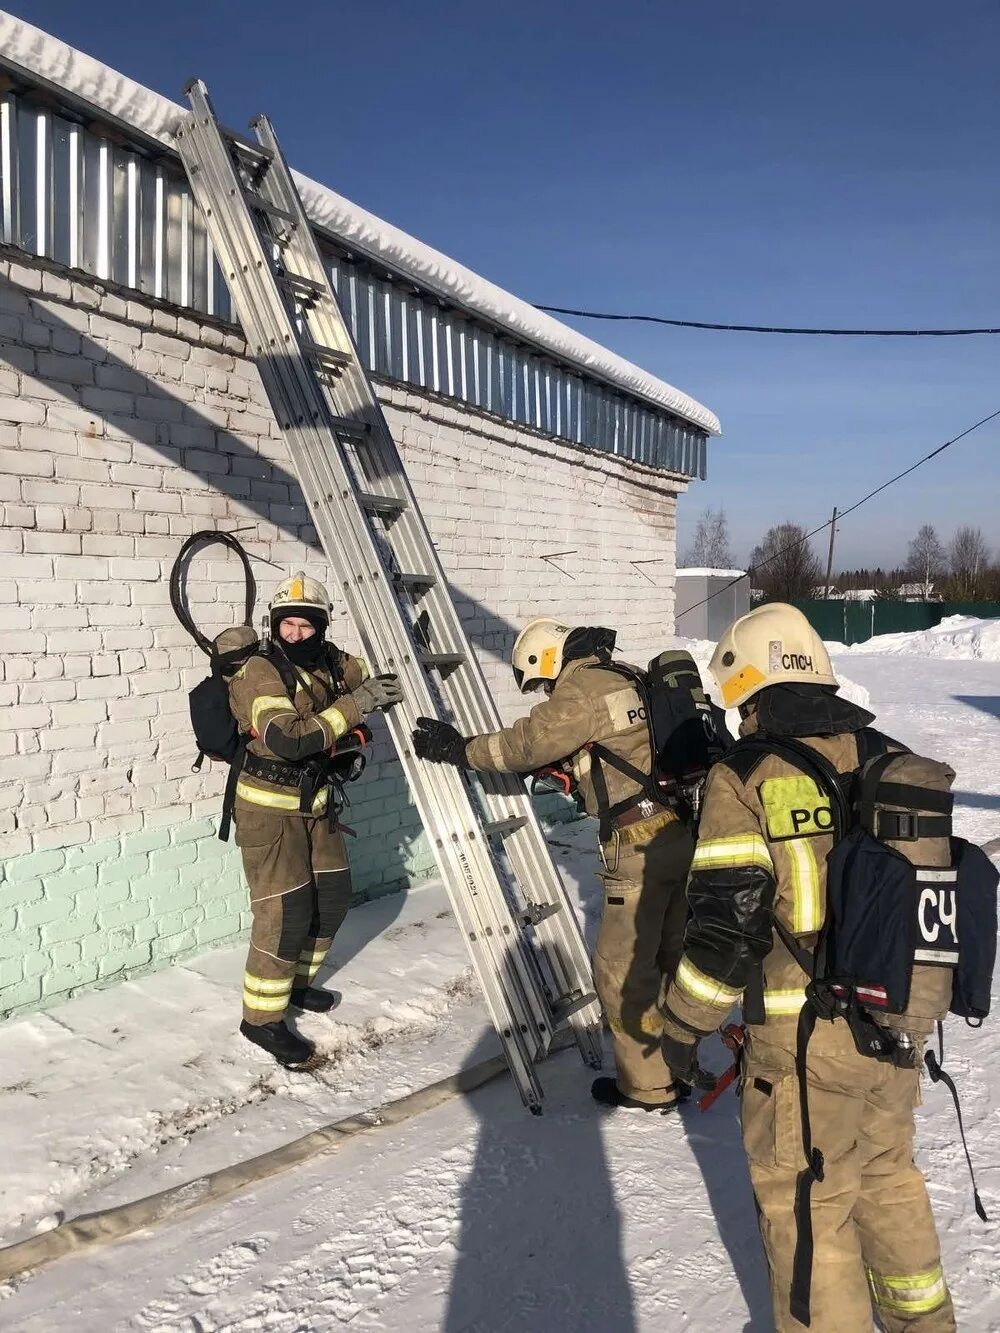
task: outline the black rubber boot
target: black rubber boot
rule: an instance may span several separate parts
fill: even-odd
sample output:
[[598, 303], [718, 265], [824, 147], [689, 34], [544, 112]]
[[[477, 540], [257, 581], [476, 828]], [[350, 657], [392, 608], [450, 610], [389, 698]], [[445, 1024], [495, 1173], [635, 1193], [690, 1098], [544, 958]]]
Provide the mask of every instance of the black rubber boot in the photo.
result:
[[292, 1070], [299, 1069], [308, 1063], [312, 1057], [315, 1049], [313, 1043], [293, 1033], [282, 1021], [260, 1025], [249, 1024], [244, 1020], [240, 1026], [240, 1032], [248, 1040], [269, 1054], [281, 1065]]
[[342, 998], [341, 993], [334, 991], [329, 991], [310, 986], [291, 990], [290, 1005], [298, 1009], [321, 1013], [329, 1012], [339, 1004]]
[[615, 1079], [610, 1077], [601, 1077], [594, 1081], [591, 1088], [592, 1097], [599, 1103], [610, 1109], [654, 1113], [665, 1115], [677, 1110], [690, 1096], [690, 1086], [677, 1082], [671, 1084], [666, 1090], [668, 1094], [672, 1094], [669, 1099], [661, 1103], [646, 1103], [629, 1098], [619, 1090]]

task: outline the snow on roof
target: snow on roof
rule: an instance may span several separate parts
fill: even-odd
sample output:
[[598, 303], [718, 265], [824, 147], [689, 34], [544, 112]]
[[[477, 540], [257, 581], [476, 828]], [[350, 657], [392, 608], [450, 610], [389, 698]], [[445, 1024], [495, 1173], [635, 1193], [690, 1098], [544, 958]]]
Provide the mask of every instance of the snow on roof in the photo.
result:
[[735, 579], [746, 577], [746, 570], [707, 568], [680, 568], [676, 570], [676, 577], [687, 576], [696, 576]]
[[[295, 177], [310, 218], [358, 253], [387, 264], [430, 292], [549, 352], [553, 356], [675, 414], [713, 435], [721, 433], [717, 415], [679, 390], [639, 368], [322, 185], [296, 172]], [[172, 129], [188, 110], [137, 83], [100, 62], [10, 14], [0, 10], [0, 50], [5, 60], [52, 84], [172, 148]]]

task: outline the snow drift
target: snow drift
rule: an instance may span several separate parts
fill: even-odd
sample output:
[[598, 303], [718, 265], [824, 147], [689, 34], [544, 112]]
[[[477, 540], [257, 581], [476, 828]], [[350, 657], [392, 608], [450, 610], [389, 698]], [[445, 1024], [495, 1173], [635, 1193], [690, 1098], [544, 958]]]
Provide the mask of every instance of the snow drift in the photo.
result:
[[828, 644], [829, 650], [839, 653], [921, 656], [958, 660], [980, 660], [1000, 663], [1000, 619], [981, 619], [957, 615], [945, 618], [937, 627], [925, 630], [882, 635], [854, 645]]

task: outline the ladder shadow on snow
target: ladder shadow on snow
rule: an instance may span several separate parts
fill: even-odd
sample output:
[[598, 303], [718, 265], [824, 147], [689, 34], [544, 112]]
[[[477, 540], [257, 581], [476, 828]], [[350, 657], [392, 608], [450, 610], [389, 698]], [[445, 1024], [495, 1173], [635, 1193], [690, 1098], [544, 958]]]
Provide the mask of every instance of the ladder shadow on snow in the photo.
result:
[[987, 695], [957, 695], [952, 696], [955, 700], [996, 719], [1000, 720], [1000, 695], [991, 696]]

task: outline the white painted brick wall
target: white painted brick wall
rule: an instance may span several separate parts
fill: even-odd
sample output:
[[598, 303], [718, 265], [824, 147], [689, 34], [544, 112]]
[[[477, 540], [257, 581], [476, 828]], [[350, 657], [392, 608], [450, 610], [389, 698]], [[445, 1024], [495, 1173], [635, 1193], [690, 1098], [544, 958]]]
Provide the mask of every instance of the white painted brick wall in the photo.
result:
[[[236, 532], [254, 559], [262, 606], [274, 582], [299, 566], [328, 579], [308, 517], [257, 376], [238, 335], [31, 265], [0, 262], [0, 831], [7, 856], [205, 816], [217, 810], [224, 774], [210, 766], [192, 776], [193, 744], [186, 717], [186, 691], [204, 674], [205, 660], [173, 617], [167, 594], [170, 565], [184, 538], [202, 527]], [[514, 629], [536, 614], [617, 627], [625, 654], [643, 662], [672, 634], [675, 498], [684, 483], [593, 451], [577, 450], [410, 390], [382, 385], [379, 392], [466, 622], [508, 719], [521, 708], [506, 661]], [[188, 595], [201, 627], [212, 634], [236, 620], [243, 587], [238, 563], [215, 550], [192, 569]], [[338, 642], [357, 646], [343, 615], [333, 627]]]

